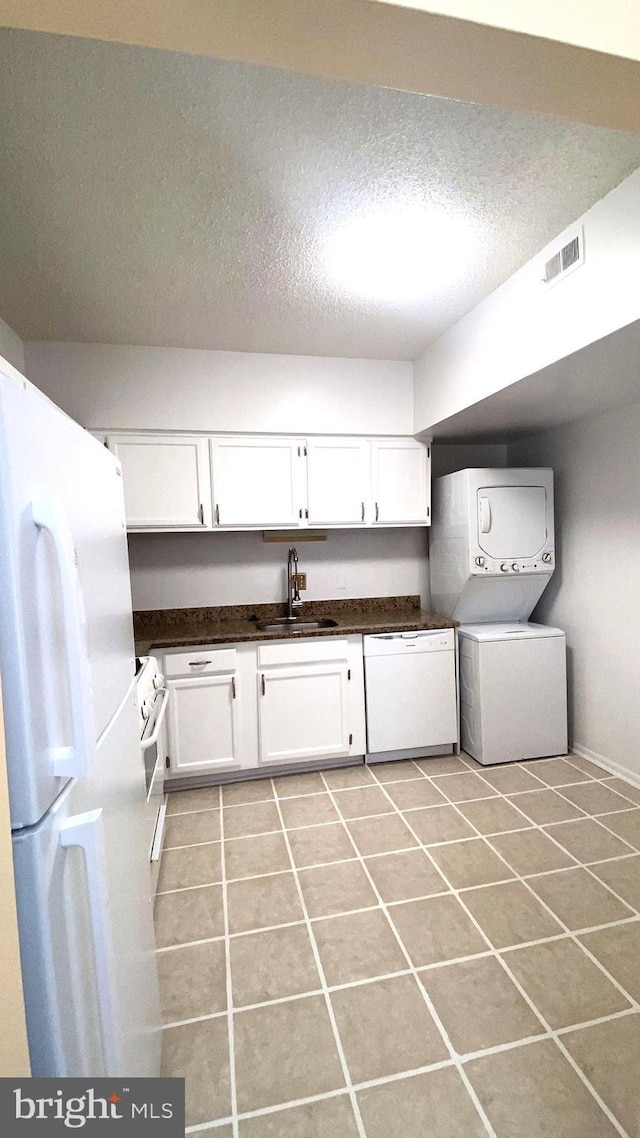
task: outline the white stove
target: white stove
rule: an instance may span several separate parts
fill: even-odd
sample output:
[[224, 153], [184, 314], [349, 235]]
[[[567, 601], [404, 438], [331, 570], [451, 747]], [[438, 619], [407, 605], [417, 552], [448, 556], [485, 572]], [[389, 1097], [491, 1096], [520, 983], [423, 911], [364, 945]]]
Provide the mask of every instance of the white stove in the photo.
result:
[[149, 856], [152, 873], [152, 893], [155, 894], [160, 865], [166, 808], [164, 801], [164, 766], [165, 744], [164, 721], [168, 706], [169, 694], [165, 686], [164, 677], [154, 656], [140, 657], [136, 662], [136, 694], [138, 709], [139, 727], [147, 797], [147, 817], [149, 845]]
[[164, 689], [164, 677], [155, 656], [145, 656], [136, 659], [136, 692], [141, 740], [148, 733], [148, 725], [156, 718], [154, 710], [158, 697]]

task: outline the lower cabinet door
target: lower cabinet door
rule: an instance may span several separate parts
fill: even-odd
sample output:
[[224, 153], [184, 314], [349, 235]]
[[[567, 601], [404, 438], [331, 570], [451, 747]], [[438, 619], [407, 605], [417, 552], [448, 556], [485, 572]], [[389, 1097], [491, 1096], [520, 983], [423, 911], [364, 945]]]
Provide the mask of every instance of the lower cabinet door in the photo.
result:
[[281, 764], [349, 755], [350, 751], [348, 704], [348, 667], [346, 661], [284, 667], [263, 668], [258, 674], [259, 759], [261, 764]]
[[207, 676], [170, 680], [167, 684], [170, 693], [169, 716], [169, 751], [172, 775], [193, 774], [236, 768], [241, 763], [241, 720], [238, 681], [235, 675], [219, 674]]

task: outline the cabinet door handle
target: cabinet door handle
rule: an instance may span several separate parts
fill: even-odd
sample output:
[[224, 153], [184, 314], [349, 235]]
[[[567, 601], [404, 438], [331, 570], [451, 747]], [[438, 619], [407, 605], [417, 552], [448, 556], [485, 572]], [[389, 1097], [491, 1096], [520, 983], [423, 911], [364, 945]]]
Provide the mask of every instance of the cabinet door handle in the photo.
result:
[[266, 693], [265, 677], [264, 674], [261, 674], [261, 690], [263, 697]]
[[309, 517], [309, 512], [308, 508], [305, 508], [305, 519], [308, 519]]
[[220, 511], [219, 504], [216, 504], [215, 513], [216, 524], [220, 525]]
[[361, 506], [361, 519], [364, 523], [365, 517], [365, 505], [364, 501], [362, 501]]
[[232, 677], [231, 683], [232, 691], [232, 697], [235, 701], [236, 697], [236, 686], [235, 677]]
[[375, 507], [375, 517], [376, 523], [379, 519], [379, 505], [377, 501], [376, 500]]
[[302, 519], [303, 515], [303, 511], [301, 507], [299, 510], [299, 518]]

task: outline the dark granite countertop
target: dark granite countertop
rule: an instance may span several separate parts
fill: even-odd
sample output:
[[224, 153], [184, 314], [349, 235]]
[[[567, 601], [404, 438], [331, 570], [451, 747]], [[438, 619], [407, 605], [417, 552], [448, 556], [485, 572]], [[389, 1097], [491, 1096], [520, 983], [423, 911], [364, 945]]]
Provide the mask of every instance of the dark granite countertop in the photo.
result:
[[457, 622], [436, 613], [421, 610], [419, 596], [394, 597], [305, 602], [297, 612], [301, 620], [316, 620], [330, 618], [337, 621], [336, 627], [314, 631], [297, 631], [278, 634], [261, 632], [256, 629], [256, 623], [274, 622], [286, 615], [285, 603], [136, 611], [134, 615], [136, 654], [140, 656], [166, 648], [222, 643], [247, 642], [322, 636], [390, 632], [418, 629], [455, 628]]

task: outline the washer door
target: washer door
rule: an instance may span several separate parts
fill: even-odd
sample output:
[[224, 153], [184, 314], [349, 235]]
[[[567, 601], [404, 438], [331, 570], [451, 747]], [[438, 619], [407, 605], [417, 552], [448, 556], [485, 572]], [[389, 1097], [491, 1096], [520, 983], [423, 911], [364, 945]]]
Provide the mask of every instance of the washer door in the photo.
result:
[[541, 486], [480, 487], [477, 491], [477, 544], [491, 559], [520, 560], [535, 557], [544, 547], [547, 540], [547, 491]]

